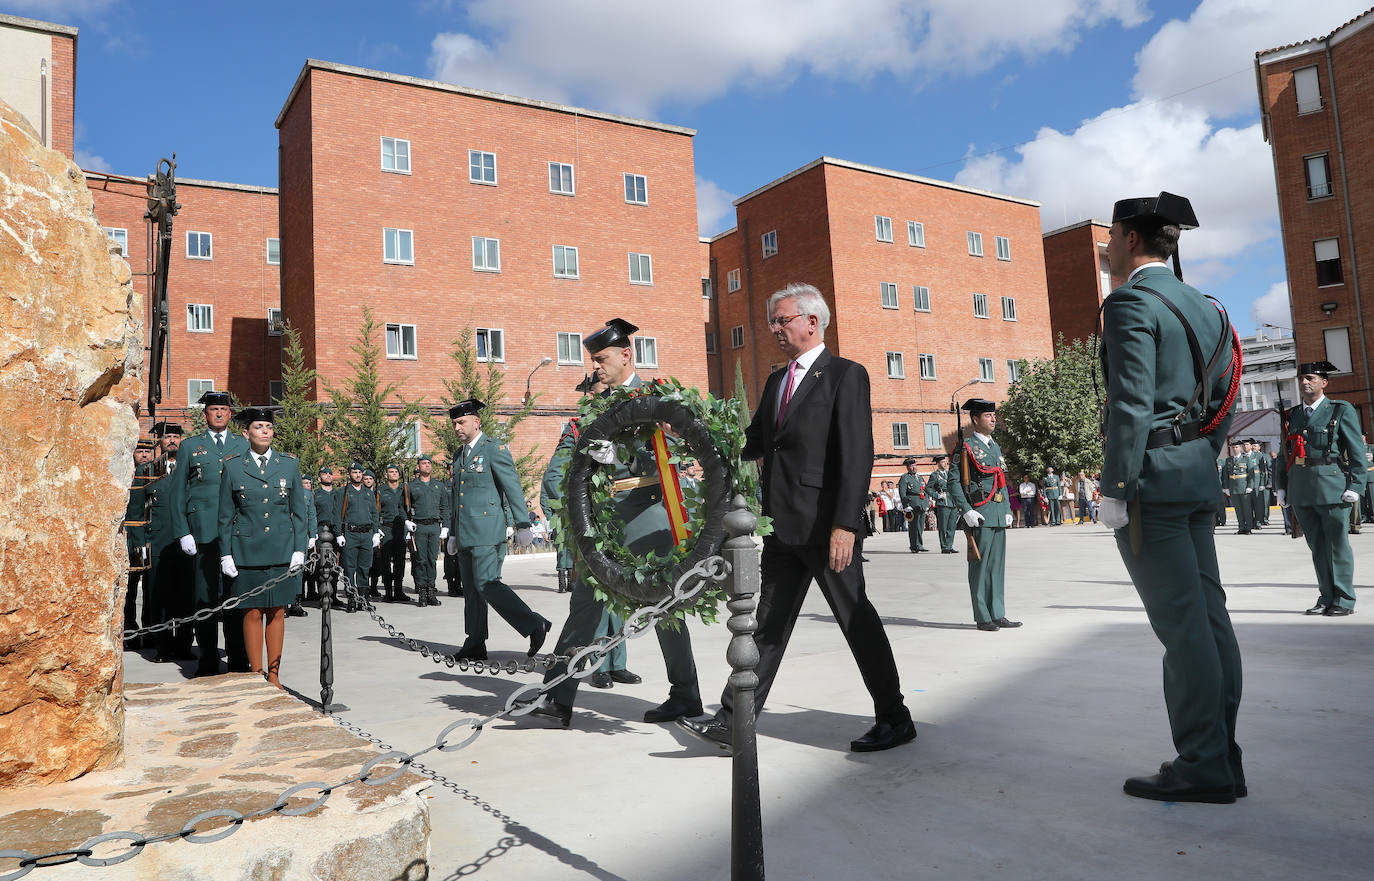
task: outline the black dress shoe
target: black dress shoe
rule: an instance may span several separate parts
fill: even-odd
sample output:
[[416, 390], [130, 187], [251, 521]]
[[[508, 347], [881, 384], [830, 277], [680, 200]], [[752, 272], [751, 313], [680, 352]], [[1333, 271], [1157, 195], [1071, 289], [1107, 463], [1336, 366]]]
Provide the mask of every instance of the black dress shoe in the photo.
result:
[[977, 629], [981, 631], [997, 631], [1000, 629], [997, 623], [991, 622], [978, 622], [976, 625]]
[[886, 750], [916, 739], [917, 733], [913, 721], [909, 718], [896, 725], [885, 722], [878, 722], [862, 737], [850, 742], [850, 750], [857, 752], [866, 752]]
[[1304, 614], [1309, 615], [1322, 615], [1326, 614], [1329, 607], [1325, 603], [1319, 602], [1309, 609], [1305, 610]]
[[1171, 763], [1166, 763], [1155, 776], [1128, 778], [1123, 785], [1123, 791], [1130, 796], [1162, 801], [1207, 803], [1214, 804], [1233, 804], [1236, 800], [1235, 787], [1231, 785], [1216, 787], [1204, 787], [1189, 783], [1174, 772]]
[[608, 677], [615, 682], [622, 684], [638, 684], [642, 682], [642, 677], [625, 669], [611, 670]]
[[941, 554], [952, 554], [957, 553], [956, 549], [942, 549]]
[[1335, 605], [1330, 605], [1323, 613], [1324, 616], [1335, 617], [1347, 616], [1353, 614], [1353, 609], [1342, 607]]
[[1022, 622], [1009, 620], [1005, 617], [995, 619], [993, 623], [1002, 628], [1018, 628], [1022, 626]]
[[529, 714], [552, 718], [558, 721], [563, 729], [567, 729], [571, 727], [573, 707], [558, 703], [546, 696], [543, 701], [532, 710]]
[[286, 607], [285, 614], [288, 617], [306, 617], [308, 612], [298, 603], [294, 603]]
[[677, 719], [676, 724], [684, 730], [696, 737], [708, 743], [721, 748], [728, 757], [732, 752], [732, 732], [729, 724], [721, 719], [714, 717], [705, 721], [700, 721], [684, 718]]
[[488, 655], [487, 650], [484, 644], [470, 646], [464, 645], [455, 656], [459, 660], [479, 660], [484, 661], [488, 659]]
[[[1248, 797], [1248, 786], [1243, 782], [1234, 785], [1234, 793], [1237, 799]], [[1160, 771], [1163, 772], [1171, 768], [1172, 763], [1167, 761], [1160, 765]]]
[[551, 629], [552, 623], [546, 619], [542, 622], [542, 627], [529, 636], [529, 648], [526, 656], [531, 657], [535, 656], [545, 641], [547, 635]]
[[587, 681], [589, 685], [595, 688], [604, 689], [612, 688], [614, 683], [610, 674], [603, 671], [596, 671], [591, 674]]
[[703, 709], [700, 702], [690, 702], [676, 697], [670, 696], [665, 702], [645, 712], [643, 720], [648, 723], [657, 723], [702, 715]]

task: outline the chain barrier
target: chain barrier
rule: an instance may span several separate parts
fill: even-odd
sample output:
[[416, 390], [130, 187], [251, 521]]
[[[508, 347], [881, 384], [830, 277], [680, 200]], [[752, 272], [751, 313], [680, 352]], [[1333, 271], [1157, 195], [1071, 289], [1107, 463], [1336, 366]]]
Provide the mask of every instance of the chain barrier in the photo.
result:
[[[75, 848], [40, 855], [17, 849], [0, 850], [0, 859], [19, 859], [19, 869], [0, 876], [0, 881], [16, 881], [35, 869], [77, 862], [89, 866], [108, 866], [122, 863], [140, 854], [147, 845], [180, 839], [195, 844], [212, 843], [232, 836], [247, 821], [275, 814], [300, 817], [323, 806], [334, 791], [353, 784], [382, 785], [417, 767], [416, 760], [432, 752], [455, 752], [473, 744], [488, 724], [505, 717], [525, 716], [535, 708], [538, 699], [570, 678], [582, 679], [591, 675], [609, 652], [627, 640], [638, 637], [672, 614], [678, 605], [693, 598], [709, 584], [721, 583], [730, 573], [730, 564], [722, 556], [706, 558], [680, 577], [670, 595], [654, 605], [641, 607], [625, 619], [624, 627], [615, 635], [601, 638], [572, 652], [563, 673], [543, 683], [520, 686], [509, 696], [503, 708], [484, 717], [465, 717], [445, 726], [430, 745], [413, 752], [393, 749], [360, 729], [339, 720], [339, 724], [386, 751], [364, 762], [357, 772], [333, 784], [317, 781], [300, 782], [283, 790], [271, 806], [247, 814], [228, 808], [209, 809], [190, 818], [179, 830], [151, 836], [125, 831], [105, 833], [85, 840]], [[437, 775], [424, 774], [507, 822], [509, 817]], [[96, 846], [115, 841], [126, 841], [124, 852], [96, 858]], [[314, 800], [295, 807], [288, 806], [292, 798], [317, 790]], [[373, 772], [382, 764], [395, 764], [395, 769], [382, 774]], [[452, 744], [448, 737], [465, 727], [461, 741]], [[212, 821], [227, 820], [227, 824], [210, 832]], [[341, 581], [356, 597], [357, 591], [345, 579]], [[476, 865], [492, 859], [490, 850]]]

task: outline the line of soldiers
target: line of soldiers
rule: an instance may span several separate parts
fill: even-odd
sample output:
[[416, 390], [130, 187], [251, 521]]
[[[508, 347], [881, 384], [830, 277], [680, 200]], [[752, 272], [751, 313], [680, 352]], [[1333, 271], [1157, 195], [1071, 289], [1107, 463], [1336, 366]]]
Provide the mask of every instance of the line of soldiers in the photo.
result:
[[1253, 530], [1269, 525], [1270, 491], [1274, 484], [1274, 467], [1272, 458], [1263, 451], [1261, 443], [1253, 438], [1233, 439], [1229, 443], [1230, 454], [1221, 464], [1219, 469], [1224, 500], [1218, 508], [1217, 526], [1226, 526], [1226, 508], [1228, 503], [1234, 508], [1239, 534], [1251, 534]]
[[916, 458], [908, 457], [902, 461], [906, 471], [897, 482], [897, 491], [906, 516], [910, 553], [928, 552], [924, 545], [925, 518], [928, 512], [934, 509], [936, 526], [941, 554], [956, 554], [953, 544], [958, 517], [954, 499], [950, 492], [950, 484], [953, 479], [947, 454], [933, 456], [934, 471], [924, 477], [918, 473]]

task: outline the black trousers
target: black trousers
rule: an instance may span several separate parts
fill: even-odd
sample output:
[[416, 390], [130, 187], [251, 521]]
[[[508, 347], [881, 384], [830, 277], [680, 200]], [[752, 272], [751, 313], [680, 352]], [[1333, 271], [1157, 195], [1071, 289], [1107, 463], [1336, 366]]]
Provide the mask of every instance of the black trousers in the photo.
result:
[[[911, 718], [903, 700], [891, 646], [880, 618], [866, 594], [862, 565], [862, 538], [856, 536], [851, 564], [841, 572], [835, 572], [828, 567], [828, 546], [787, 545], [770, 537], [765, 538], [762, 552], [760, 600], [757, 612], [758, 628], [755, 637], [760, 656], [757, 672], [759, 682], [755, 694], [755, 712], [761, 712], [772, 685], [809, 586], [816, 580], [840, 627], [874, 703], [876, 721], [898, 724]], [[727, 686], [721, 699], [720, 717], [728, 722], [733, 712], [731, 687]]]

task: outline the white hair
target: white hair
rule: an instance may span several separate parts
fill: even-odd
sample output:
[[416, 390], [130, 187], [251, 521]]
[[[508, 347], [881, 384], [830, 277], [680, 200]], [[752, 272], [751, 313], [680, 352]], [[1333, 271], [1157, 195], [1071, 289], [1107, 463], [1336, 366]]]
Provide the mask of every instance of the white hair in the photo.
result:
[[771, 315], [774, 305], [783, 300], [795, 300], [799, 314], [816, 316], [819, 330], [823, 335], [831, 320], [830, 310], [819, 290], [812, 285], [801, 283], [792, 283], [771, 295], [767, 303], [767, 314]]

